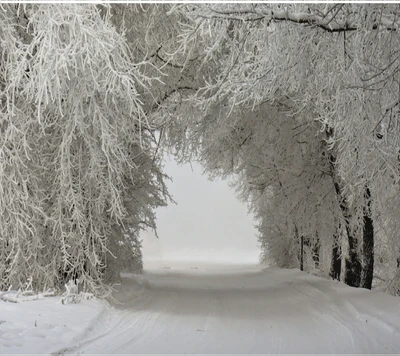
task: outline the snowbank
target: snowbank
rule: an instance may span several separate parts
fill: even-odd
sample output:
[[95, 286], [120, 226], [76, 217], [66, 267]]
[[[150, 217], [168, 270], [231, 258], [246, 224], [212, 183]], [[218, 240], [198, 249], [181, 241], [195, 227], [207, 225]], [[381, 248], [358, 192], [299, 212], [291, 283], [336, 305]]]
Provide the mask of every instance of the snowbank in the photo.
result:
[[78, 304], [72, 304], [62, 305], [60, 297], [50, 297], [42, 300], [38, 300], [21, 303], [15, 303], [0, 301], [0, 354], [48, 354], [75, 344], [82, 337], [89, 332], [100, 316], [109, 306], [108, 302], [94, 299], [88, 300], [83, 300]]

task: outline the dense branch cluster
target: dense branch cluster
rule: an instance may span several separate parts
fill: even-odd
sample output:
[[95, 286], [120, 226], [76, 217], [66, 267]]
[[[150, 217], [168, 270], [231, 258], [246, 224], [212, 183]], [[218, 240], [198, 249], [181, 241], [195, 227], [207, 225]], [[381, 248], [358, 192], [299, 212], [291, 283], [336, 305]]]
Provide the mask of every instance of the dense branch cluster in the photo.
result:
[[122, 266], [131, 265], [130, 269], [141, 268], [139, 230], [146, 226], [154, 227], [153, 207], [165, 204], [166, 192], [163, 182], [163, 177], [153, 153], [155, 146], [152, 135], [155, 128], [146, 118], [139, 93], [150, 85], [153, 79], [145, 74], [144, 63], [136, 63], [125, 38], [110, 23], [108, 13], [102, 16], [100, 10], [93, 6], [65, 5], [37, 5], [17, 6], [9, 5], [1, 10], [1, 105], [0, 184], [2, 192], [0, 199], [0, 289], [21, 285], [30, 277], [39, 288], [60, 287], [67, 279], [79, 277], [82, 287], [103, 296], [108, 290], [103, 283], [105, 276], [113, 276]]

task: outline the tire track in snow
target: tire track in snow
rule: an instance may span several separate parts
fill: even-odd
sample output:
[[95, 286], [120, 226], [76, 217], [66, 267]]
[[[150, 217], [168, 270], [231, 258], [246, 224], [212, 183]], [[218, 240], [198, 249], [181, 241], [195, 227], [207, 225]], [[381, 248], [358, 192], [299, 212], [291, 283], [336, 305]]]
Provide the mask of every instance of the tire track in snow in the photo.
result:
[[[366, 310], [365, 302], [365, 298], [353, 298], [353, 292], [364, 294], [364, 297], [371, 297], [370, 293], [376, 293], [370, 291], [358, 288], [351, 288], [337, 282], [332, 282], [325, 280], [318, 280], [314, 282], [310, 281], [305, 284], [310, 288], [317, 291], [328, 301], [327, 308], [325, 307], [321, 314], [323, 318], [333, 320], [337, 323], [342, 325], [353, 341], [353, 352], [356, 352], [356, 344], [359, 345], [357, 352], [368, 352], [373, 345], [372, 339], [379, 339], [378, 342], [383, 343], [383, 339], [379, 336], [385, 329], [384, 336], [388, 333], [395, 335], [399, 334], [399, 328], [375, 314], [372, 307]], [[398, 352], [399, 348], [393, 348], [389, 341], [385, 347], [385, 351]], [[339, 290], [348, 292], [345, 295], [340, 295]], [[353, 299], [357, 304], [352, 303]], [[317, 318], [319, 313], [316, 313]]]
[[[333, 330], [337, 330], [343, 336], [339, 337], [336, 333], [332, 333], [332, 337], [335, 341], [333, 345], [340, 340], [343, 345], [350, 345], [351, 349], [350, 352], [355, 352], [356, 346], [351, 326], [339, 315], [340, 310], [334, 306], [334, 302], [332, 297], [324, 291], [314, 286], [314, 284], [308, 281], [303, 281], [302, 284], [293, 284], [293, 289], [300, 295], [302, 299], [305, 298], [305, 303], [301, 306], [309, 312], [319, 325], [321, 321], [329, 325]], [[343, 337], [349, 341], [350, 342], [344, 342]]]
[[[392, 348], [388, 343], [398, 331], [398, 327], [379, 317], [376, 312], [364, 313], [364, 304], [354, 306], [353, 290], [348, 287], [299, 272], [272, 268], [254, 273], [240, 272], [215, 274], [202, 270], [177, 272], [172, 270], [144, 274], [146, 288], [138, 297], [126, 295], [127, 300], [125, 306], [117, 309], [110, 308], [110, 315], [104, 317], [85, 340], [72, 350], [78, 353], [209, 353], [287, 353], [296, 352], [319, 353], [378, 352], [400, 349], [400, 341], [393, 341]], [[370, 339], [371, 332], [379, 331], [380, 339]], [[362, 322], [365, 317], [370, 318], [370, 325]], [[134, 288], [126, 288], [134, 293]]]
[[[152, 308], [151, 307], [157, 305], [159, 308], [164, 309], [168, 308], [170, 298], [164, 298], [160, 300], [150, 293], [144, 293], [137, 302], [140, 304], [140, 310], [133, 309], [128, 313], [124, 310], [119, 310], [117, 314], [118, 316], [116, 321], [112, 326], [108, 328], [107, 332], [98, 337], [94, 338], [94, 340], [88, 340], [81, 344], [78, 349], [88, 350], [92, 353], [118, 353], [124, 350], [127, 345], [134, 346], [140, 342], [151, 330], [154, 324], [160, 319], [161, 313], [149, 312]], [[110, 339], [114, 341], [110, 344]]]

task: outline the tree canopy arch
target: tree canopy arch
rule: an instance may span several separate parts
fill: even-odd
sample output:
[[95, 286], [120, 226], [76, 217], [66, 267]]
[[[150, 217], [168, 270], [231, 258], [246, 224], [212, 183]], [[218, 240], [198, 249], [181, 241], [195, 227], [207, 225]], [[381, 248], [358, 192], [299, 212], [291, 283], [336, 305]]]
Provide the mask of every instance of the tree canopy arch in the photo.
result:
[[105, 281], [114, 277], [125, 266], [141, 260], [138, 232], [145, 227], [155, 228], [154, 208], [166, 204], [169, 198], [160, 161], [160, 152], [167, 148], [183, 161], [193, 159], [200, 161], [211, 176], [235, 176], [238, 195], [248, 203], [258, 218], [262, 256], [282, 266], [297, 266], [327, 274], [320, 266], [332, 263], [331, 275], [339, 279], [342, 254], [345, 258], [345, 282], [350, 285], [371, 288], [375, 254], [379, 254], [378, 265], [390, 262], [387, 284], [395, 294], [400, 280], [400, 243], [398, 238], [399, 168], [400, 137], [398, 121], [400, 89], [399, 80], [399, 6], [392, 4], [249, 4], [110, 5], [43, 4], [2, 6], [0, 40], [1, 135], [0, 154], [0, 289], [22, 284], [31, 276], [39, 288], [55, 287], [78, 275], [86, 289], [105, 296], [109, 291]]

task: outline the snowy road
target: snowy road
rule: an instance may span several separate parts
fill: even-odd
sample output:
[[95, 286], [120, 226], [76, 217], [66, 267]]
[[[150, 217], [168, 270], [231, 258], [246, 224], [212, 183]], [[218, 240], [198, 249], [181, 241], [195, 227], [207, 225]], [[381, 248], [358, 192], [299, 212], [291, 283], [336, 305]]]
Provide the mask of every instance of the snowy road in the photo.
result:
[[78, 346], [67, 351], [78, 354], [113, 354], [118, 353], [131, 354], [224, 353], [228, 354], [237, 353], [400, 353], [400, 299], [382, 293], [351, 288], [341, 284], [311, 276], [296, 270], [286, 270], [253, 266], [220, 267], [188, 265], [178, 268], [158, 267], [145, 272], [143, 279], [133, 276], [126, 276], [115, 297], [125, 304], [110, 309], [101, 316]]

